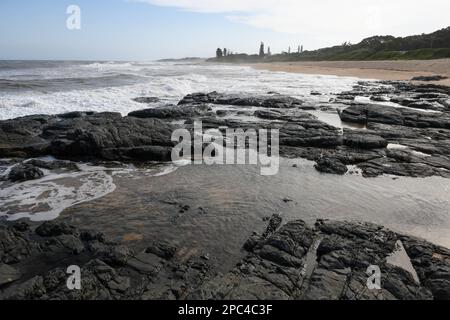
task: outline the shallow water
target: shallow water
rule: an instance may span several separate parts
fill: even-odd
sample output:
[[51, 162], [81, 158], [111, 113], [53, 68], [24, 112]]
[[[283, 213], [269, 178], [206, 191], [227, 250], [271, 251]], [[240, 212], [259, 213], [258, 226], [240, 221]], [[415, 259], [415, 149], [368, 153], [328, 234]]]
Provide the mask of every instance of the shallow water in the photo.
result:
[[[28, 218], [33, 221], [42, 221], [56, 219], [63, 210], [71, 206], [87, 201], [91, 201], [102, 197], [116, 189], [111, 175], [107, 173], [103, 167], [83, 165], [79, 164], [80, 172], [65, 172], [53, 173], [48, 170], [42, 170], [45, 175], [42, 179], [12, 183], [6, 182], [0, 183], [0, 218], [11, 220], [16, 220], [24, 218]], [[2, 172], [2, 175], [7, 175], [10, 168], [8, 168]]]
[[142, 176], [139, 171], [114, 175], [116, 190], [103, 198], [69, 208], [62, 214], [62, 219], [84, 226], [96, 226], [117, 240], [127, 240], [130, 234], [141, 239], [134, 245], [143, 247], [152, 240], [167, 240], [200, 253], [211, 253], [231, 263], [239, 258], [243, 244], [253, 231], [262, 232], [266, 225], [263, 218], [279, 212], [286, 220], [302, 219], [312, 224], [319, 218], [366, 221], [380, 224], [399, 232], [424, 238], [437, 244], [450, 247], [450, 200], [448, 196], [450, 189], [450, 180], [435, 177], [422, 179], [382, 177], [369, 179], [354, 175], [337, 176], [318, 173], [313, 167], [313, 163], [305, 160], [291, 160], [283, 159], [278, 176], [261, 176], [257, 166], [225, 165], [221, 166], [189, 165], [160, 177]]
[[[123, 174], [139, 172], [139, 176], [161, 176], [167, 174], [176, 169], [175, 165], [165, 164], [160, 165], [156, 164], [144, 169], [138, 169], [132, 165], [119, 165], [107, 168], [102, 166], [78, 163], [79, 171], [74, 171], [57, 170], [53, 171], [42, 169], [45, 176], [39, 179], [20, 182], [10, 182], [6, 179], [10, 170], [14, 165], [0, 166], [0, 187], [0, 218], [12, 221], [27, 218], [33, 221], [46, 221], [56, 219], [66, 209], [72, 206], [100, 198], [116, 190], [113, 177], [117, 174]], [[40, 160], [55, 160], [51, 156]]]

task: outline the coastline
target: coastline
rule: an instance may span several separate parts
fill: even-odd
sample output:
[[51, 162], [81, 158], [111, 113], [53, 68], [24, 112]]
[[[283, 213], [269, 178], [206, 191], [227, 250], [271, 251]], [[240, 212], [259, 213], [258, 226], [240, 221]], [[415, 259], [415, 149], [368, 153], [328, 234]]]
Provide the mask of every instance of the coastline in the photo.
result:
[[245, 64], [255, 69], [282, 72], [342, 76], [349, 77], [355, 77], [363, 79], [392, 80], [397, 80], [408, 81], [417, 76], [424, 76], [441, 75], [449, 78], [439, 81], [431, 81], [426, 83], [429, 83], [450, 86], [450, 64], [450, 59], [440, 59], [436, 60], [378, 61], [316, 61], [280, 62], [261, 63]]
[[[189, 94], [172, 104], [166, 104], [165, 95], [145, 96], [138, 89], [124, 98], [139, 104], [127, 114], [99, 109], [91, 111], [58, 109], [61, 113], [45, 115], [39, 113], [0, 121], [0, 202], [4, 203], [0, 212], [0, 300], [72, 300], [255, 299], [347, 300], [352, 299], [449, 299], [450, 241], [449, 237], [448, 192], [450, 188], [450, 162], [448, 144], [450, 137], [450, 89], [425, 85], [414, 86], [402, 81], [389, 85], [347, 78], [290, 76], [284, 73], [257, 72], [247, 67], [237, 69], [225, 83], [240, 84], [241, 94], [214, 91]], [[274, 128], [280, 132], [278, 173], [267, 179], [255, 165], [192, 165], [178, 168], [172, 163], [173, 131], [179, 129], [194, 132], [196, 119], [206, 128], [259, 129]], [[374, 265], [385, 271], [385, 283], [395, 283], [375, 295], [360, 289], [367, 286], [367, 266]], [[75, 266], [82, 270], [83, 290], [71, 290], [67, 285], [67, 266]], [[267, 86], [255, 93], [254, 82]], [[292, 96], [274, 91], [284, 87]], [[361, 98], [373, 103], [353, 103]], [[406, 264], [395, 262], [400, 255]]]

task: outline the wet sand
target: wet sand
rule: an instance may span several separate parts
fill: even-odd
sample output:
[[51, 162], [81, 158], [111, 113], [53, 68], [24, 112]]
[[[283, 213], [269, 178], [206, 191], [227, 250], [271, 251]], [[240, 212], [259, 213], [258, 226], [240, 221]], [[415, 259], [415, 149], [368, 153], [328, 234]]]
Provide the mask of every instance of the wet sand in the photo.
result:
[[308, 62], [278, 62], [250, 64], [250, 66], [256, 69], [273, 71], [297, 73], [344, 76], [366, 79], [389, 80], [410, 80], [414, 77], [419, 76], [423, 76], [440, 75], [449, 77], [449, 79], [427, 83], [432, 83], [450, 86], [450, 59], [439, 59], [437, 60], [421, 60], [399, 61], [330, 61]]

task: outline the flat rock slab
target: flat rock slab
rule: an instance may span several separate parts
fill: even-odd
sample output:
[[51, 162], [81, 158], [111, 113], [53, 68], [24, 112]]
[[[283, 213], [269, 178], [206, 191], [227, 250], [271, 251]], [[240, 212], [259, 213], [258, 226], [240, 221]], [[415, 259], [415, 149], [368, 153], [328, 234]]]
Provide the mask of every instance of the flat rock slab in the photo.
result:
[[172, 145], [171, 136], [174, 129], [170, 124], [154, 118], [150, 119], [140, 119], [133, 117], [123, 117], [117, 113], [85, 113], [79, 112], [52, 116], [31, 116], [9, 120], [0, 121], [0, 157], [16, 157], [29, 158], [39, 156], [52, 155], [62, 159], [75, 160], [92, 159], [115, 160], [143, 160], [170, 160], [170, 154]]
[[303, 104], [302, 100], [288, 96], [279, 94], [254, 95], [244, 94], [227, 94], [215, 92], [209, 93], [195, 93], [185, 96], [179, 103], [180, 105], [189, 104], [218, 104], [223, 105], [246, 106], [250, 107], [253, 106], [268, 108], [294, 108], [299, 107]]
[[0, 286], [2, 286], [6, 284], [8, 284], [17, 280], [20, 279], [21, 275], [20, 272], [13, 267], [5, 264], [0, 264]]
[[[308, 299], [450, 299], [450, 250], [432, 244], [421, 239], [398, 234], [375, 224], [341, 221], [318, 220], [313, 227], [300, 220], [283, 223], [281, 215], [274, 215], [268, 222], [268, 227], [259, 234], [255, 233], [243, 246], [248, 253], [235, 267], [223, 274], [217, 274], [214, 254], [205, 255], [199, 252], [185, 258], [171, 255], [177, 248], [158, 245], [156, 250], [152, 249], [135, 253], [126, 246], [107, 241], [102, 234], [79, 229], [59, 222], [46, 223], [45, 230], [70, 230], [70, 234], [48, 233], [44, 236], [36, 235], [34, 228], [24, 228], [23, 223], [2, 228], [11, 234], [2, 234], [9, 238], [13, 235], [24, 242], [23, 247], [35, 247], [27, 255], [13, 261], [4, 253], [5, 246], [0, 246], [0, 299], [67, 300], [115, 299]], [[79, 265], [82, 272], [82, 290], [67, 290], [67, 265]], [[368, 268], [375, 265], [381, 270], [381, 288], [377, 290], [367, 289]], [[33, 262], [45, 258], [48, 262], [53, 261], [47, 270], [32, 268]], [[392, 260], [402, 242], [402, 260]], [[72, 239], [63, 242], [62, 237]], [[160, 257], [148, 251], [155, 251]]]
[[[423, 240], [398, 234], [379, 226], [367, 223], [343, 222], [324, 220], [318, 220], [313, 228], [301, 220], [289, 222], [268, 236], [261, 235], [256, 241], [254, 236], [251, 241], [252, 245], [244, 246], [249, 253], [233, 270], [208, 282], [193, 294], [190, 298], [211, 299], [283, 299], [332, 300], [349, 299], [353, 300], [438, 299], [450, 299], [450, 250], [429, 243]], [[403, 244], [404, 254], [403, 261], [409, 268], [393, 264], [391, 256], [397, 252], [399, 241]], [[381, 271], [380, 278], [381, 284], [379, 288], [367, 286], [374, 266]]]
[[132, 99], [132, 100], [138, 103], [147, 104], [156, 103], [160, 101], [161, 100], [157, 97], [139, 97]]
[[143, 118], [172, 119], [170, 120], [181, 119], [189, 119], [203, 115], [212, 110], [211, 108], [205, 105], [187, 105], [175, 106], [169, 105], [161, 107], [134, 111], [128, 114], [128, 116], [138, 118]]

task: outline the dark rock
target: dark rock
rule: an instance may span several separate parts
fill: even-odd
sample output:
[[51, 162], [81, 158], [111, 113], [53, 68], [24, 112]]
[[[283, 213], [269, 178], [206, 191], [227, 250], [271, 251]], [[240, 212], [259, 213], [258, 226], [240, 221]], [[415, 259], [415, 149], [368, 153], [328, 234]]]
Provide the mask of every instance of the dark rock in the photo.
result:
[[243, 247], [246, 251], [251, 252], [252, 252], [255, 247], [257, 246], [260, 241], [262, 237], [262, 236], [259, 235], [255, 233], [244, 243]]
[[188, 205], [180, 205], [180, 208], [179, 213], [184, 213], [190, 210], [192, 208]]
[[[355, 150], [349, 152], [342, 153], [343, 148], [338, 146], [333, 152], [327, 150], [325, 154], [331, 154], [347, 164], [356, 164], [362, 171], [364, 177], [372, 177], [384, 174], [419, 177], [438, 176], [446, 177], [450, 176], [448, 165], [450, 150], [450, 133], [449, 129], [450, 117], [446, 103], [450, 90], [446, 87], [426, 84], [414, 85], [403, 82], [380, 82], [370, 83], [360, 82], [352, 94], [369, 97], [375, 95], [382, 95], [390, 98], [394, 102], [407, 106], [408, 108], [393, 107], [385, 105], [359, 104], [354, 103], [339, 114], [344, 122], [360, 123], [365, 125], [368, 130], [344, 130], [343, 144]], [[385, 148], [386, 142], [394, 145], [399, 144], [407, 149], [378, 151], [378, 156], [369, 156], [368, 149], [371, 155], [378, 148]], [[316, 153], [312, 151], [309, 157], [315, 160]], [[367, 159], [363, 159], [363, 154], [367, 154]], [[424, 109], [431, 110], [427, 113]]]
[[208, 112], [212, 109], [206, 105], [199, 105], [173, 106], [169, 105], [169, 106], [140, 110], [129, 113], [128, 117], [143, 118], [171, 119], [188, 119], [206, 114]]
[[438, 98], [447, 99], [448, 97], [448, 95], [440, 92], [426, 92], [424, 93], [419, 93], [415, 95], [414, 96], [415, 99], [433, 99], [433, 101], [435, 101], [434, 99], [440, 99]]
[[62, 222], [60, 223], [49, 221], [48, 221], [39, 226], [35, 231], [39, 236], [44, 237], [53, 237], [63, 235], [71, 235], [75, 233], [76, 229], [73, 227], [67, 224]]
[[352, 130], [344, 129], [344, 145], [354, 148], [363, 149], [371, 149], [386, 148], [388, 144], [388, 141], [381, 137], [377, 135], [369, 133], [365, 131], [359, 130]]
[[27, 222], [22, 221], [20, 222], [14, 223], [12, 227], [16, 230], [20, 232], [24, 232], [29, 230], [30, 226]]
[[[110, 160], [116, 160], [133, 159], [135, 150], [140, 158], [143, 154], [145, 160], [159, 160], [160, 152], [155, 153], [153, 148], [158, 148], [162, 149], [170, 147], [172, 144], [170, 140], [171, 132], [171, 127], [156, 119], [138, 119], [130, 117], [124, 118], [110, 116], [111, 118], [98, 117], [98, 124], [96, 119], [81, 123], [73, 129], [66, 130], [60, 122], [57, 127], [47, 128], [45, 132], [52, 131], [58, 131], [61, 127], [62, 131], [58, 138], [52, 141], [51, 148], [53, 154], [64, 157], [73, 157], [88, 156]], [[153, 151], [142, 153], [141, 150], [149, 150]], [[157, 159], [154, 159], [155, 154]]]
[[395, 124], [404, 125], [404, 118], [400, 109], [392, 107], [379, 105], [366, 105], [356, 104], [344, 110], [340, 113], [341, 120], [346, 122], [363, 123], [374, 122], [378, 122], [388, 124]]
[[265, 238], [269, 236], [275, 232], [278, 229], [282, 222], [282, 219], [280, 215], [278, 214], [274, 214], [269, 220], [268, 226], [262, 236]]
[[58, 115], [58, 118], [67, 119], [81, 118], [87, 116], [93, 115], [95, 113], [93, 112], [87, 112], [73, 111], [75, 112], [70, 112]]
[[227, 110], [217, 110], [216, 113], [217, 116], [222, 117], [223, 117], [229, 114], [229, 111]]
[[237, 115], [251, 116], [255, 114], [254, 113], [253, 111], [242, 110], [238, 110], [240, 111], [237, 111]]
[[141, 253], [128, 259], [127, 266], [143, 274], [147, 274], [153, 276], [157, 274], [161, 269], [163, 265], [163, 260], [157, 256], [151, 253]]
[[131, 285], [130, 283], [130, 279], [131, 278], [118, 276], [107, 283], [108, 288], [113, 291], [115, 291], [119, 293], [124, 293], [129, 289]]
[[132, 100], [138, 103], [147, 104], [156, 103], [160, 101], [160, 99], [156, 97], [139, 97], [137, 98], [132, 99]]
[[222, 94], [215, 92], [207, 94], [203, 93], [196, 93], [188, 95], [179, 102], [179, 105], [192, 104], [203, 104], [205, 103], [227, 105], [244, 106], [258, 106], [268, 108], [294, 108], [302, 105], [303, 101], [295, 98], [279, 94], [254, 96], [243, 94]]
[[120, 159], [124, 160], [133, 161], [171, 161], [171, 156], [172, 148], [163, 146], [142, 146], [138, 147], [122, 148], [117, 149], [113, 148], [111, 149], [102, 150], [100, 154], [103, 159], [110, 160]]
[[448, 77], [443, 76], [439, 75], [435, 75], [431, 76], [420, 76], [414, 77], [410, 80], [413, 81], [438, 81], [447, 79]]
[[396, 96], [398, 97], [393, 97], [389, 100], [392, 102], [397, 103], [403, 106], [409, 106], [409, 104], [416, 102], [417, 102], [417, 100], [412, 98], [400, 97]]
[[173, 258], [177, 250], [177, 248], [176, 247], [164, 242], [158, 242], [147, 248], [145, 252], [148, 253], [152, 253], [163, 259], [169, 260]]
[[36, 300], [45, 297], [46, 291], [44, 284], [44, 280], [41, 276], [37, 276], [21, 283], [11, 285], [4, 291], [0, 293], [0, 298], [4, 300]]
[[20, 279], [21, 275], [20, 272], [11, 266], [4, 264], [0, 264], [0, 287], [4, 285], [8, 284], [17, 280]]
[[102, 243], [106, 241], [106, 238], [104, 234], [102, 233], [94, 232], [86, 230], [84, 230], [80, 232], [80, 239], [83, 241], [89, 241], [87, 242], [93, 241], [97, 241]]
[[[162, 156], [167, 157], [167, 152], [163, 153], [159, 151], [170, 149], [173, 145], [171, 138], [173, 127], [169, 124], [156, 119], [140, 119], [132, 117], [123, 117], [117, 113], [83, 113], [75, 117], [45, 116], [33, 116], [4, 121], [0, 121], [0, 139], [3, 143], [0, 147], [0, 157], [20, 156], [24, 158], [50, 154], [62, 159], [78, 160], [85, 159], [133, 160], [134, 151], [145, 160], [159, 160]], [[141, 153], [141, 149], [155, 148], [148, 152]]]
[[22, 261], [31, 255], [36, 249], [34, 245], [27, 238], [23, 236], [23, 233], [16, 229], [0, 225], [0, 263], [12, 264], [17, 263]]
[[2, 143], [0, 146], [0, 157], [14, 157], [25, 158], [31, 156], [40, 155], [45, 153], [50, 143], [46, 139], [39, 136], [42, 132], [42, 128], [47, 125], [56, 121], [58, 117], [54, 116], [35, 115], [11, 120], [0, 121], [0, 140]]
[[366, 124], [372, 122], [394, 125], [399, 125], [411, 127], [426, 128], [443, 128], [450, 129], [450, 115], [447, 114], [424, 112], [403, 108], [397, 108], [388, 106], [376, 105], [353, 105], [340, 113], [341, 120], [347, 122], [364, 123]]
[[[325, 220], [318, 220], [314, 229], [302, 221], [289, 222], [268, 238], [260, 238], [246, 257], [231, 271], [208, 281], [197, 291], [202, 295], [193, 295], [194, 298], [215, 299], [309, 299], [315, 300], [328, 299], [336, 300], [345, 299], [359, 300], [396, 299], [448, 299], [449, 251], [421, 240], [397, 234], [374, 224], [347, 222], [336, 222]], [[402, 242], [414, 268], [417, 272], [420, 284], [416, 282], [410, 272], [402, 267], [390, 265], [386, 259], [395, 251], [397, 241]], [[372, 264], [381, 268], [382, 278], [380, 290], [367, 290], [368, 275], [367, 270]], [[424, 273], [422, 267], [429, 271]], [[432, 279], [427, 278], [432, 273]]]
[[30, 164], [24, 163], [26, 164], [21, 164], [16, 166], [11, 169], [8, 175], [8, 179], [14, 182], [21, 181], [34, 180], [42, 178], [44, 174], [40, 169]]
[[[76, 232], [43, 239], [34, 237], [31, 230], [21, 232], [12, 227], [0, 226], [0, 251], [2, 259], [0, 263], [0, 299], [62, 300], [149, 299], [334, 299], [372, 300], [379, 299], [449, 299], [450, 250], [432, 244], [420, 239], [398, 234], [377, 225], [344, 221], [318, 220], [313, 228], [301, 220], [287, 222], [281, 227], [281, 217], [275, 214], [270, 220], [264, 236], [253, 235], [246, 243], [247, 256], [230, 271], [220, 274], [212, 271], [210, 261], [214, 261], [210, 255], [191, 257], [188, 261], [162, 259], [158, 255], [167, 257], [172, 255], [172, 247], [163, 242], [151, 246], [147, 251], [135, 255], [127, 247], [103, 242], [103, 252], [84, 252], [86, 261], [75, 257], [71, 247], [62, 244], [75, 243], [77, 238], [87, 247], [89, 242], [97, 242], [98, 235], [92, 232]], [[3, 261], [3, 248], [10, 254], [9, 241], [20, 242], [21, 238], [29, 248], [33, 242], [44, 251], [30, 251], [31, 256], [24, 256], [27, 265], [43, 257], [43, 253], [51, 265], [49, 270], [27, 269], [26, 277], [22, 271], [23, 264]], [[82, 289], [70, 291], [66, 287], [67, 276], [65, 268], [71, 264], [79, 265], [82, 270]], [[400, 240], [414, 270], [390, 264], [388, 258], [396, 249]], [[377, 265], [382, 271], [381, 290], [367, 290], [367, 267]], [[60, 251], [49, 250], [48, 244], [54, 239], [60, 246]], [[65, 259], [52, 259], [51, 254], [60, 255], [65, 252]], [[418, 282], [412, 274], [413, 270], [417, 274]]]
[[254, 116], [264, 119], [269, 119], [276, 120], [281, 118], [284, 117], [283, 113], [277, 110], [258, 110], [254, 112]]
[[335, 158], [328, 158], [324, 157], [316, 161], [315, 167], [316, 169], [317, 170], [324, 173], [329, 173], [342, 175], [346, 173], [348, 170], [347, 166], [345, 165], [339, 160]]
[[76, 163], [68, 161], [61, 161], [57, 160], [51, 161], [45, 161], [37, 159], [34, 159], [27, 161], [26, 164], [29, 164], [39, 168], [47, 169], [48, 170], [65, 169], [71, 171], [79, 171], [79, 169]]
[[105, 255], [104, 254], [103, 260], [113, 265], [116, 265], [121, 266], [126, 265], [131, 258], [132, 257], [132, 253], [129, 249], [128, 247], [121, 245], [123, 246], [114, 246], [109, 248]]
[[56, 239], [61, 245], [67, 249], [72, 253], [75, 255], [79, 255], [80, 254], [84, 251], [85, 247], [83, 242], [77, 237], [69, 234], [65, 234], [58, 236]]
[[271, 109], [266, 109], [262, 110], [258, 110], [254, 112], [254, 116], [262, 119], [275, 120], [282, 120], [296, 122], [302, 122], [308, 120], [315, 120], [317, 121], [315, 117], [308, 113], [300, 110], [294, 109], [289, 110]]
[[424, 101], [417, 101], [419, 102], [414, 102], [409, 104], [408, 106], [409, 108], [413, 108], [427, 110], [441, 110], [442, 107], [438, 106], [434, 103], [432, 103]]

